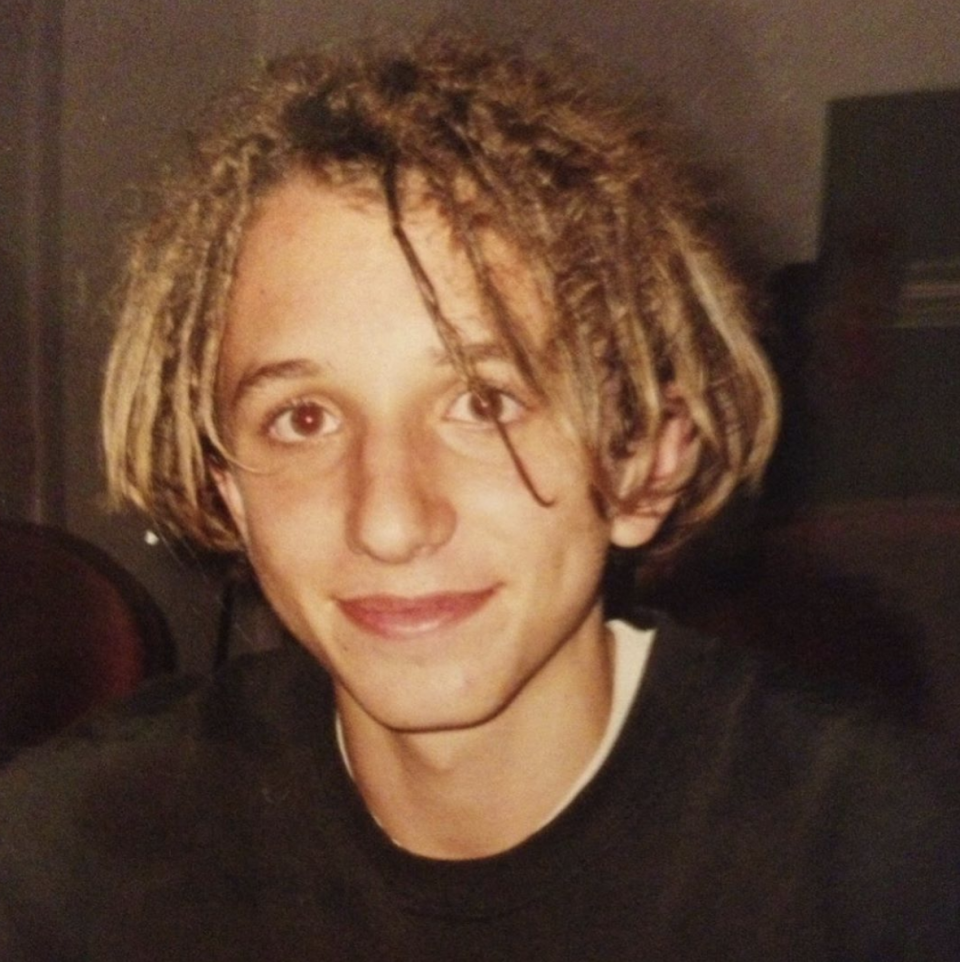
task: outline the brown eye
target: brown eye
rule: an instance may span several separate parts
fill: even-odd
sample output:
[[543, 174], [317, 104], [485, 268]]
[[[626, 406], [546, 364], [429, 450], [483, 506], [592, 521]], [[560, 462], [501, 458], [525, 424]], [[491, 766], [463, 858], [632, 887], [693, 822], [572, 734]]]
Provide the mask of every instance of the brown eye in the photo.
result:
[[496, 392], [471, 392], [469, 396], [469, 407], [472, 414], [479, 420], [497, 421], [501, 419], [503, 408], [503, 402], [502, 395]]
[[492, 388], [481, 390], [470, 390], [457, 397], [446, 415], [449, 420], [481, 427], [497, 423], [508, 424], [519, 420], [527, 411], [526, 407], [512, 395], [504, 391]]
[[339, 419], [319, 403], [311, 401], [299, 401], [291, 405], [279, 413], [270, 424], [269, 433], [276, 440], [286, 444], [296, 444], [333, 433], [339, 428]]
[[320, 430], [324, 416], [323, 410], [316, 405], [310, 404], [305, 404], [294, 409], [291, 413], [290, 418], [291, 427], [297, 434], [306, 435], [315, 433]]

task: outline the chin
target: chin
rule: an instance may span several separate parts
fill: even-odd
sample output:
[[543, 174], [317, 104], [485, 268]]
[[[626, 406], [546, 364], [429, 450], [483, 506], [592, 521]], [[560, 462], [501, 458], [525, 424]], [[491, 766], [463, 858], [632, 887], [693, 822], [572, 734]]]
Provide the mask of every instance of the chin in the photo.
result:
[[385, 697], [383, 687], [361, 690], [353, 689], [348, 696], [354, 707], [386, 729], [400, 733], [419, 733], [464, 731], [478, 728], [498, 717], [512, 701], [512, 696], [493, 690], [465, 694], [462, 685], [432, 686], [421, 681], [404, 685], [401, 690]]

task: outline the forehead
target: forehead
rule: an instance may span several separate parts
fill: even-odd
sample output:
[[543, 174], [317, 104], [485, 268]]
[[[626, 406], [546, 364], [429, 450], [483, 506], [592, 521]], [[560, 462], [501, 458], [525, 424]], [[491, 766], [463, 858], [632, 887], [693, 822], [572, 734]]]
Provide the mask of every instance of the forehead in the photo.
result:
[[[453, 312], [471, 302], [476, 314], [490, 314], [492, 299], [500, 299], [514, 326], [524, 326], [521, 335], [541, 326], [548, 312], [546, 288], [520, 244], [509, 241], [487, 210], [476, 217], [476, 191], [457, 189], [458, 216], [451, 218], [427, 188], [423, 177], [415, 172], [404, 176], [396, 224], [392, 224], [382, 187], [372, 179], [332, 184], [306, 171], [298, 171], [260, 199], [242, 238], [233, 294], [234, 301], [244, 286], [255, 285], [266, 271], [284, 269], [291, 278], [325, 271], [330, 291], [348, 286], [352, 277], [374, 263], [405, 258], [411, 283], [436, 295], [439, 309], [455, 324]], [[402, 233], [410, 256], [405, 257], [398, 233]], [[453, 223], [469, 222], [471, 226], [458, 230]]]
[[406, 255], [384, 201], [373, 190], [328, 186], [307, 174], [298, 174], [264, 196], [244, 233], [229, 299], [220, 361], [221, 383], [244, 378], [239, 366], [323, 353], [331, 362], [340, 354], [374, 349], [377, 342], [400, 337], [406, 325], [428, 331], [436, 349], [450, 349], [445, 330], [460, 344], [536, 343], [546, 329], [546, 311], [535, 277], [516, 248], [491, 229], [474, 234], [472, 241], [459, 237], [438, 205], [422, 191], [407, 190], [400, 220]]

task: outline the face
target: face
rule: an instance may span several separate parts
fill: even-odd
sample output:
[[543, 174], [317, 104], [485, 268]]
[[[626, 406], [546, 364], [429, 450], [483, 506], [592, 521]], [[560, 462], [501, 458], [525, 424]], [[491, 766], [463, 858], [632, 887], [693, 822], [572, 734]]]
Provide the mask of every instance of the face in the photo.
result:
[[[438, 294], [443, 314], [457, 329], [494, 403], [485, 405], [469, 392], [448, 357], [380, 203], [319, 186], [303, 175], [269, 194], [243, 242], [222, 348], [218, 401], [235, 462], [218, 480], [266, 595], [288, 627], [331, 673], [342, 711], [400, 731], [448, 730], [480, 725], [534, 692], [592, 683], [603, 631], [597, 586], [609, 542], [637, 544], [656, 530], [652, 519], [603, 519], [595, 508], [583, 455], [566, 421], [532, 395], [494, 340], [471, 271], [440, 216], [425, 205], [409, 214], [405, 228]], [[498, 273], [512, 291], [511, 306], [539, 337], [548, 331], [548, 317], [529, 278], [500, 247]], [[544, 505], [524, 482], [492, 419], [499, 418]]]

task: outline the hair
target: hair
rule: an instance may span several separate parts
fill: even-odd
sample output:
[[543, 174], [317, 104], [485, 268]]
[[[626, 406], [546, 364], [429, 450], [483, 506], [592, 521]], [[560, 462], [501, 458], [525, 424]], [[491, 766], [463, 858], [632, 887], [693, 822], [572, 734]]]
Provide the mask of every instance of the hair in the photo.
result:
[[[119, 326], [107, 372], [103, 411], [108, 484], [115, 500], [131, 500], [172, 533], [213, 549], [238, 550], [243, 546], [215, 485], [215, 472], [230, 460], [215, 402], [219, 352], [241, 240], [262, 199], [286, 179], [305, 171], [336, 187], [374, 187], [387, 205], [393, 227], [448, 351], [466, 380], [483, 394], [403, 229], [405, 204], [416, 188], [439, 206], [469, 258], [499, 334], [524, 378], [546, 397], [566, 399], [590, 463], [599, 504], [611, 509], [636, 506], [644, 491], [616, 495], [616, 463], [629, 454], [642, 457], [667, 420], [684, 406], [696, 437], [662, 541], [674, 543], [716, 513], [739, 485], [758, 481], [774, 443], [778, 422], [777, 390], [757, 340], [746, 294], [716, 238], [716, 218], [698, 177], [667, 144], [660, 120], [634, 103], [624, 104], [559, 61], [527, 59], [517, 48], [486, 45], [475, 39], [431, 36], [402, 49], [369, 47], [283, 58], [263, 66], [250, 83], [213, 105], [182, 169], [161, 178], [154, 215], [133, 235], [117, 300]], [[543, 345], [512, 317], [485, 240], [492, 232], [517, 250], [544, 291], [553, 326]], [[533, 496], [537, 496], [503, 427], [500, 432]]]

